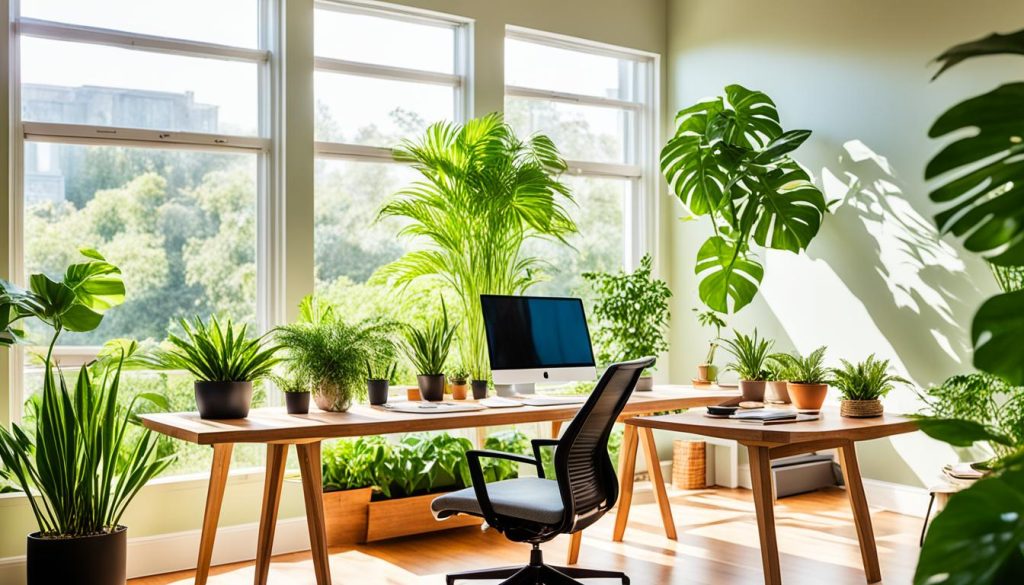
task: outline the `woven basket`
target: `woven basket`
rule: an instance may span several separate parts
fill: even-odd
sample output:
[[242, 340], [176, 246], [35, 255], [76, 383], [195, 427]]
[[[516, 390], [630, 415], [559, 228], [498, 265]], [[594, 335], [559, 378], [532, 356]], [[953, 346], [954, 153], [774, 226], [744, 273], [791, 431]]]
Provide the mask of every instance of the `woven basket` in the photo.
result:
[[840, 413], [842, 417], [865, 418], [877, 417], [882, 416], [884, 411], [883, 406], [880, 400], [844, 400], [840, 402]]
[[699, 489], [706, 487], [706, 445], [705, 441], [689, 440], [675, 440], [673, 446], [672, 484], [675, 489]]

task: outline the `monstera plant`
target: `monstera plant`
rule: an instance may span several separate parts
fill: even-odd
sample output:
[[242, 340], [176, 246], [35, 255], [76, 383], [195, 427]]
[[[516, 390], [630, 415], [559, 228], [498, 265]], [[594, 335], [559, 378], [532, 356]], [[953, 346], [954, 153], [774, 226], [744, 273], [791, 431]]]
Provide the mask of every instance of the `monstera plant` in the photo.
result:
[[[945, 146], [927, 165], [925, 176], [938, 186], [929, 194], [934, 202], [946, 206], [935, 218], [940, 229], [963, 238], [964, 247], [982, 254], [994, 267], [1002, 292], [983, 303], [973, 320], [974, 366], [1002, 378], [1008, 385], [1008, 404], [1017, 400], [1024, 378], [1024, 290], [1020, 289], [1019, 276], [1024, 256], [1024, 82], [1011, 82], [955, 105], [938, 118], [928, 133], [933, 139], [955, 133], [957, 138]], [[970, 446], [979, 441], [999, 446], [996, 459], [985, 464], [993, 472], [953, 498], [929, 529], [914, 578], [915, 585], [940, 583], [981, 585], [1024, 582], [1024, 449], [1014, 435], [1001, 428], [998, 420], [978, 420], [963, 416], [939, 415], [920, 420], [921, 427], [927, 434], [956, 446]], [[938, 58], [942, 64], [936, 77], [958, 63], [971, 58], [997, 54], [1024, 54], [1024, 30], [1006, 35], [995, 34], [951, 48]]]
[[827, 206], [823, 194], [811, 181], [811, 176], [789, 155], [812, 134], [807, 130], [783, 131], [775, 105], [766, 94], [736, 85], [725, 87], [725, 96], [702, 101], [677, 113], [677, 133], [668, 141], [661, 154], [661, 168], [673, 191], [693, 216], [709, 216], [715, 233], [699, 248], [695, 272], [700, 277], [699, 296], [709, 308], [722, 313], [738, 311], [752, 301], [758, 290], [764, 271], [752, 245], [794, 252], [803, 250], [817, 233]]

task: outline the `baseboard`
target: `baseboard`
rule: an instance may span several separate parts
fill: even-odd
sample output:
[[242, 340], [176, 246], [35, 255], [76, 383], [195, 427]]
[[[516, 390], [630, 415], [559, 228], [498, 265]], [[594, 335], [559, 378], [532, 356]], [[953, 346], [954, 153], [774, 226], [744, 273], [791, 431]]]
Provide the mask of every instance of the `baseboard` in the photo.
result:
[[[199, 529], [181, 532], [133, 538], [129, 538], [127, 546], [127, 577], [132, 578], [195, 568], [201, 534]], [[217, 565], [255, 559], [258, 523], [224, 527], [218, 529], [212, 564]], [[273, 555], [310, 549], [305, 516], [279, 520], [276, 526]], [[0, 583], [7, 585], [24, 585], [26, 581], [25, 570], [25, 555], [0, 558]]]

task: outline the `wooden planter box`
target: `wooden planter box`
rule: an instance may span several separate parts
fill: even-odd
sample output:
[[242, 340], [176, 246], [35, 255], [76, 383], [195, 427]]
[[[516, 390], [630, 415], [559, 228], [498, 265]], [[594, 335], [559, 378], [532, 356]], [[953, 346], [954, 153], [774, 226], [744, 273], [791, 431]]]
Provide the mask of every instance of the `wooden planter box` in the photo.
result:
[[430, 504], [440, 493], [371, 502], [372, 488], [361, 489], [327, 492], [323, 493], [328, 546], [348, 545], [432, 532], [467, 526], [480, 525], [483, 519], [464, 515], [455, 516], [441, 521], [435, 520], [430, 510]]

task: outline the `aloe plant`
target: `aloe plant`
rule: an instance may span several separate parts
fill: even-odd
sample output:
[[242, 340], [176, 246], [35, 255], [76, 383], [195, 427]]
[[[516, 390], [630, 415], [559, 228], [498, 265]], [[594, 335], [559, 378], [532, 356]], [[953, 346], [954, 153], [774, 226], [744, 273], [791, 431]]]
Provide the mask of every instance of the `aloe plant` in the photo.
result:
[[247, 334], [247, 324], [236, 325], [229, 319], [223, 327], [216, 316], [211, 317], [208, 325], [197, 315], [191, 323], [184, 319], [180, 321], [184, 336], [170, 334], [165, 346], [154, 351], [147, 363], [155, 369], [164, 370], [185, 370], [201, 381], [221, 382], [234, 381], [257, 381], [271, 374], [275, 365], [281, 361], [276, 355], [280, 348], [275, 344], [267, 343], [266, 336], [252, 337]]
[[405, 331], [405, 341], [404, 350], [419, 375], [439, 375], [443, 373], [454, 338], [456, 329], [456, 325], [450, 323], [446, 306], [442, 299], [442, 315], [429, 323], [423, 328], [408, 326]]

